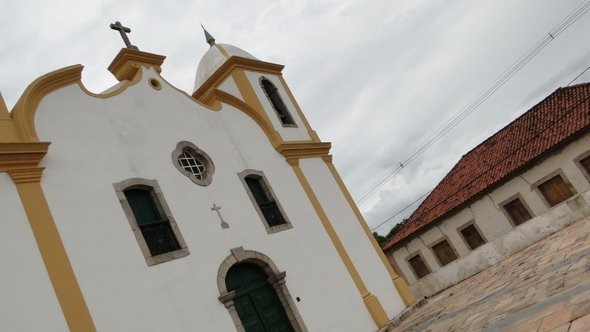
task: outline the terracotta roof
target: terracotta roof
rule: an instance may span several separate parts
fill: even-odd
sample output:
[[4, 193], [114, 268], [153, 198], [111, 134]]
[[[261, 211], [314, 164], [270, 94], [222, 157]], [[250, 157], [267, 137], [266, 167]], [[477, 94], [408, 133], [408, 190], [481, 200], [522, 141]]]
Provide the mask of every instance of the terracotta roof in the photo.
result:
[[389, 248], [419, 231], [427, 228], [431, 224], [453, 213], [502, 183], [531, 164], [590, 129], [590, 83], [587, 83], [559, 89], [465, 155], [461, 159], [441, 181], [410, 217], [400, 231], [393, 236], [383, 247], [383, 251]]

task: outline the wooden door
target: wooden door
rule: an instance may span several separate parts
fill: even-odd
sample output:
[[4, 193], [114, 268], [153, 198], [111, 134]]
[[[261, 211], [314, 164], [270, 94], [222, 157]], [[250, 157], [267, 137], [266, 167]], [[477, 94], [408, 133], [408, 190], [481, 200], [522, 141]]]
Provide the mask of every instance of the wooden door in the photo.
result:
[[226, 284], [228, 291], [236, 290], [235, 307], [246, 332], [284, 332], [293, 331], [293, 328], [286, 314], [281, 302], [273, 288], [267, 281], [268, 277], [264, 271], [255, 264], [247, 263], [244, 263], [233, 266], [228, 272], [226, 278]]

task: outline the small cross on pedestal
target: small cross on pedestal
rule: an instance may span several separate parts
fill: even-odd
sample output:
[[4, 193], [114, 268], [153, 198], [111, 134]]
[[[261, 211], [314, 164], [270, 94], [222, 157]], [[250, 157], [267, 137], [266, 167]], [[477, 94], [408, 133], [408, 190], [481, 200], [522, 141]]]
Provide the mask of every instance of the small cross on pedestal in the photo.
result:
[[114, 22], [116, 23], [109, 24], [111, 29], [119, 31], [120, 34], [127, 48], [136, 50], [140, 50], [136, 46], [132, 45], [127, 36], [127, 33], [131, 33], [131, 29], [127, 27], [125, 27], [118, 21]]
[[216, 212], [219, 217], [221, 221], [221, 227], [222, 229], [226, 229], [229, 228], [229, 224], [225, 222], [219, 211], [222, 208], [214, 204], [211, 210]]

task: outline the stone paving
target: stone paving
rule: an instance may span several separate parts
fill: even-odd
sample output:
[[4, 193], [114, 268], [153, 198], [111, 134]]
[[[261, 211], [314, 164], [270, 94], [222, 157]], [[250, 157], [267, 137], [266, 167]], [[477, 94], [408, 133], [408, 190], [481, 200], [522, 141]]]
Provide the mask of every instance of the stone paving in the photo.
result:
[[491, 267], [429, 298], [428, 302], [408, 315], [398, 327], [389, 327], [387, 331], [569, 331], [590, 331], [590, 217], [576, 222], [563, 230], [553, 234]]

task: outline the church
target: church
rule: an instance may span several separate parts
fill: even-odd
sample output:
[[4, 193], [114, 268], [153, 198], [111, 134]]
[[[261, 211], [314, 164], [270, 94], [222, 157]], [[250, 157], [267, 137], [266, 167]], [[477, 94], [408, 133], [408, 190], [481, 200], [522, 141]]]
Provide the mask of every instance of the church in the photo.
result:
[[211, 46], [198, 63], [194, 91], [185, 92], [168, 83], [161, 69], [165, 56], [142, 51], [130, 43], [126, 33], [131, 31], [118, 22], [110, 27], [120, 32], [126, 44], [107, 68], [119, 82], [102, 93], [89, 92], [81, 82], [83, 65], [72, 65], [43, 75], [30, 84], [10, 111], [0, 97], [0, 235], [1, 239], [0, 329], [12, 331], [377, 331], [415, 301], [404, 279], [396, 274], [376, 242], [332, 162], [331, 144], [320, 140], [294, 98], [282, 74], [283, 65], [264, 62], [237, 47], [219, 43], [205, 30], [206, 42]]

